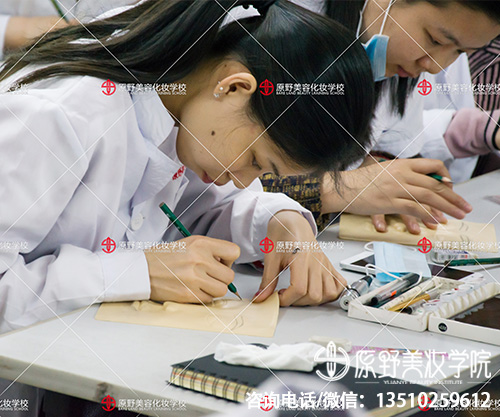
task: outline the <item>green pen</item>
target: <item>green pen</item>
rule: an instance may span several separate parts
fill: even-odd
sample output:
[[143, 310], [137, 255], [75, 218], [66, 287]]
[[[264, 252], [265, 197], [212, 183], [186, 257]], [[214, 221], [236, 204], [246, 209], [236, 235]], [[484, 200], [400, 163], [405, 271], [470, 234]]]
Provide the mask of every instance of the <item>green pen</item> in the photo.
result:
[[[163, 201], [159, 206], [162, 210], [172, 222], [174, 225], [184, 237], [188, 237], [192, 235]], [[242, 300], [241, 296], [238, 293], [236, 288], [232, 282], [228, 286], [229, 291], [236, 295]]]
[[479, 265], [492, 264], [500, 264], [500, 258], [473, 258], [469, 259], [460, 259], [448, 261], [445, 266], [459, 266], [474, 265], [481, 264]]
[[440, 182], [449, 183], [451, 183], [452, 185], [453, 181], [450, 178], [441, 176], [441, 175], [436, 174], [433, 173], [429, 174], [426, 175], [435, 179]]
[[56, 10], [61, 18], [62, 18], [67, 22], [69, 22], [69, 19], [66, 17], [58, 3], [57, 0], [50, 0]]

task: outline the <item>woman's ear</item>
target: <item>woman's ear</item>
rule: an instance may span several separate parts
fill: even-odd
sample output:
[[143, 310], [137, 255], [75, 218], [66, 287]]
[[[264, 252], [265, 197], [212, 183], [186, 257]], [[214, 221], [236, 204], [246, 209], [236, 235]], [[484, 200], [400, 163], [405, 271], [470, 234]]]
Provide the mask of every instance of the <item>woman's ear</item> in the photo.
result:
[[255, 78], [252, 74], [245, 72], [240, 72], [226, 77], [218, 83], [213, 92], [216, 98], [222, 98], [226, 96], [232, 96], [248, 98], [250, 96], [257, 90], [257, 82]]

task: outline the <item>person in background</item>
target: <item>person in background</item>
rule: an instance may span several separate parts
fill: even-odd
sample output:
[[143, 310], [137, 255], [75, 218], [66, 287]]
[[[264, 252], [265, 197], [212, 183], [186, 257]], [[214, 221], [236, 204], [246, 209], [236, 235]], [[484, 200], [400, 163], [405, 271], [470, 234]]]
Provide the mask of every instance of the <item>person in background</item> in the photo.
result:
[[[454, 192], [449, 184], [444, 184], [426, 176], [435, 169], [444, 168], [443, 161], [452, 171], [446, 175], [459, 181], [471, 175], [475, 161], [457, 160], [450, 152], [445, 135], [454, 114], [460, 109], [475, 106], [471, 95], [434, 95], [423, 98], [414, 87], [425, 77], [433, 82], [471, 83], [466, 54], [462, 52], [470, 52], [483, 46], [500, 33], [500, 3], [487, 1], [368, 0], [340, 1], [331, 0], [324, 3], [322, 11], [358, 33], [365, 46], [370, 42], [374, 71], [382, 67], [382, 72], [373, 76], [382, 95], [374, 122], [374, 143], [366, 149], [372, 151], [358, 169], [342, 172], [340, 189], [331, 181], [331, 177], [316, 178], [312, 177], [276, 178], [269, 175], [261, 179], [267, 191], [283, 191], [314, 211], [319, 228], [323, 228], [331, 222], [330, 214], [343, 211], [359, 214], [371, 215], [376, 229], [381, 232], [386, 230], [384, 214], [401, 214], [409, 232], [417, 234], [421, 231], [416, 218], [421, 219], [427, 227], [436, 228], [438, 222], [446, 223], [443, 213], [462, 219], [473, 207]], [[387, 46], [387, 54], [373, 53], [373, 47], [378, 43]], [[403, 158], [422, 156], [426, 159], [399, 159], [383, 162], [396, 156]], [[380, 35], [388, 36], [388, 43], [381, 42]]]
[[[477, 112], [475, 116], [476, 120], [475, 125], [479, 124], [475, 130], [477, 132], [481, 132], [481, 127], [488, 125], [490, 130], [492, 126], [498, 132], [497, 126], [499, 122], [500, 116], [499, 112], [500, 106], [500, 37], [497, 37], [487, 46], [469, 55], [469, 59], [471, 71], [472, 81], [476, 86], [475, 96], [474, 96], [477, 108], [482, 111], [480, 116]], [[487, 173], [500, 168], [500, 157], [495, 151], [490, 153], [490, 147], [481, 153], [472, 177]], [[484, 127], [483, 143], [491, 143], [490, 136]], [[457, 114], [455, 117], [468, 117]], [[470, 152], [466, 152], [466, 156], [470, 156]]]

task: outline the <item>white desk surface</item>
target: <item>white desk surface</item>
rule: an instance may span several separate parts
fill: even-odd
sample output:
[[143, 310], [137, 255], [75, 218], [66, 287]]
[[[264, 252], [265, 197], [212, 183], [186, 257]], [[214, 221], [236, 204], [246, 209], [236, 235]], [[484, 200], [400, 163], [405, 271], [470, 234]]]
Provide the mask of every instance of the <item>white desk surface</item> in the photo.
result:
[[[184, 417], [204, 415], [217, 411], [227, 411], [229, 402], [167, 385], [172, 364], [213, 353], [218, 342], [243, 343], [290, 343], [306, 341], [310, 336], [319, 335], [349, 338], [354, 345], [404, 347], [442, 351], [459, 350], [485, 350], [491, 352], [497, 368], [490, 367], [493, 373], [498, 369], [500, 347], [428, 332], [421, 333], [348, 318], [335, 302], [321, 307], [281, 308], [275, 336], [271, 338], [260, 338], [158, 327], [106, 322], [93, 320], [98, 306], [93, 306], [70, 313], [60, 319], [54, 319], [0, 336], [0, 377], [13, 380], [18, 377], [19, 382], [98, 402], [108, 393], [116, 399], [163, 398], [186, 401], [187, 410], [181, 412]], [[476, 208], [466, 220], [481, 222], [493, 222], [500, 236], [500, 205], [486, 200], [484, 196], [500, 194], [500, 171], [455, 186], [456, 190]], [[246, 267], [241, 267], [235, 281], [241, 295], [249, 299], [259, 287], [260, 276]], [[337, 269], [340, 260], [361, 252], [363, 245], [359, 242], [345, 242], [344, 249], [328, 253]], [[338, 227], [333, 227], [321, 235], [321, 240], [338, 241]], [[349, 283], [359, 279], [360, 275], [343, 271]], [[500, 278], [500, 268], [485, 267], [496, 279]], [[180, 415], [175, 411], [157, 411], [150, 415]], [[455, 372], [448, 369], [448, 376]], [[449, 387], [456, 391], [456, 386]]]

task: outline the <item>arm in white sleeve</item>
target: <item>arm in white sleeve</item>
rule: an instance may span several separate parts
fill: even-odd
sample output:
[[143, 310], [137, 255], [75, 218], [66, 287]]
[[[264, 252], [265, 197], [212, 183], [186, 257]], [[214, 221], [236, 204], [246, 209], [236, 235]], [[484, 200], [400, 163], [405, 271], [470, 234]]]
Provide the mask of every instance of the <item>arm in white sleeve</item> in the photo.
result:
[[448, 167], [455, 158], [448, 147], [444, 138], [445, 133], [456, 111], [455, 109], [449, 109], [436, 109], [424, 111], [424, 124], [425, 128], [424, 133], [424, 145], [421, 154], [424, 158], [438, 159], [444, 162]]
[[201, 182], [192, 172], [188, 172], [190, 184], [177, 207], [178, 212], [182, 213], [198, 196], [196, 203], [188, 208], [190, 222], [186, 220], [185, 226], [194, 234], [201, 234], [220, 239], [231, 241], [239, 245], [242, 254], [236, 263], [246, 263], [263, 259], [263, 253], [260, 249], [259, 242], [266, 237], [268, 224], [272, 216], [281, 210], [291, 210], [299, 212], [308, 220], [312, 228], [316, 232], [316, 225], [312, 213], [293, 200], [281, 193], [264, 193], [259, 179], [255, 180], [247, 189], [239, 190], [231, 183], [221, 187], [213, 185], [199, 197], [206, 185]]
[[[103, 254], [69, 244], [52, 243], [45, 240], [46, 236], [55, 225], [60, 226], [57, 222], [88, 169], [92, 156], [93, 149], [87, 144], [87, 131], [75, 131], [74, 126], [83, 122], [73, 123], [58, 104], [32, 95], [9, 94], [0, 94], [0, 151], [3, 156], [0, 170], [0, 333], [28, 325], [96, 302], [148, 298], [150, 289], [145, 258], [143, 252]], [[80, 215], [85, 216], [85, 207], [82, 203]]]
[[5, 37], [7, 29], [8, 22], [11, 16], [7, 15], [0, 14], [0, 60], [3, 60], [4, 55], [5, 41]]

